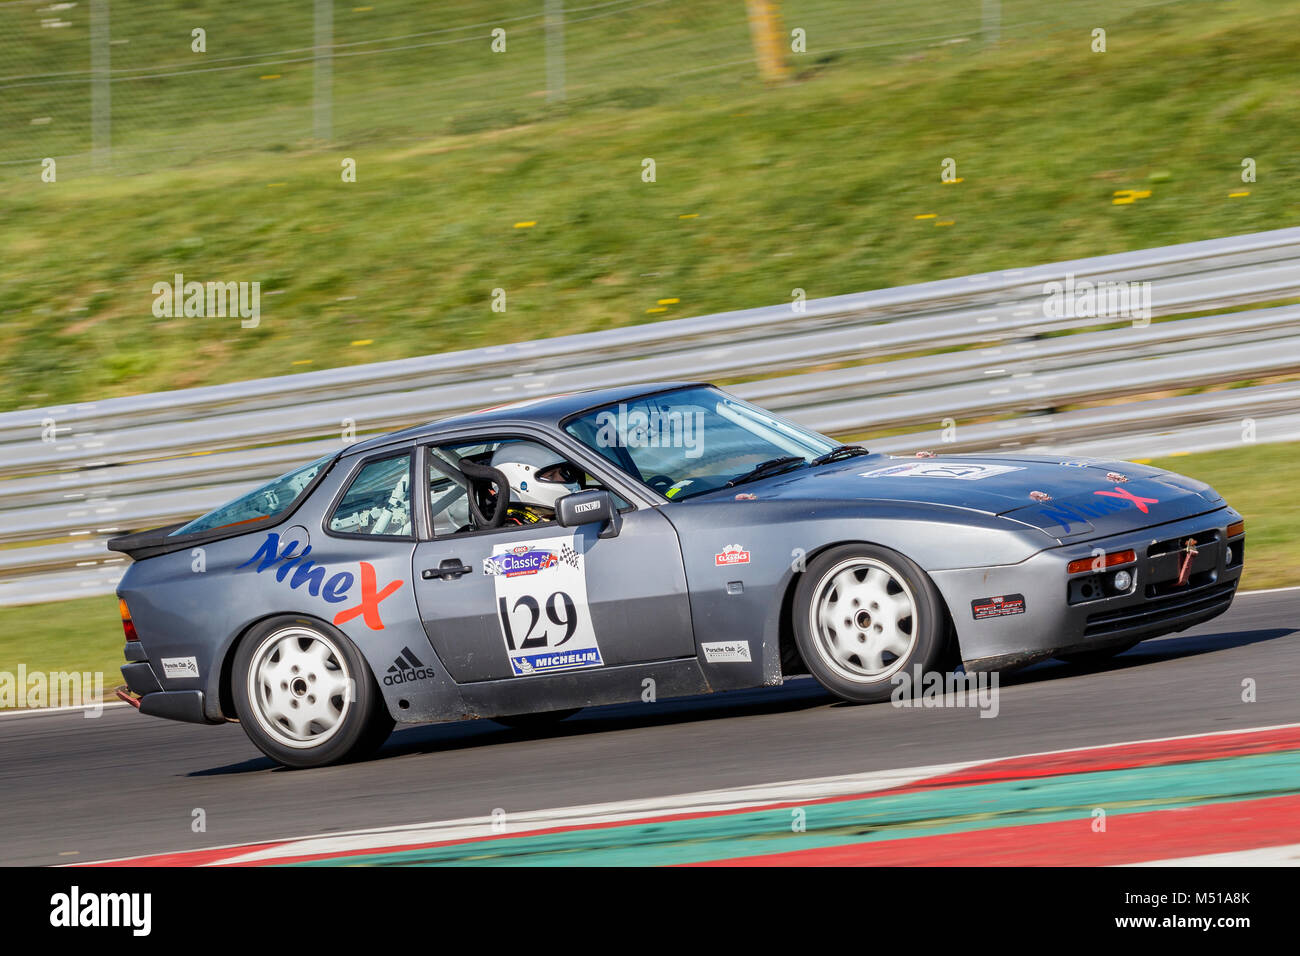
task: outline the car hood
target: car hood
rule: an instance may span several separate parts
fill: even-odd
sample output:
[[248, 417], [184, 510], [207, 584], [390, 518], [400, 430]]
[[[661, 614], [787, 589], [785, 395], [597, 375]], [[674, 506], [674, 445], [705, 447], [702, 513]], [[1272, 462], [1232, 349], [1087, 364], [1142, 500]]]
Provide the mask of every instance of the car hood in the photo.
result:
[[762, 498], [923, 502], [1005, 516], [1042, 530], [1064, 541], [1095, 535], [1106, 535], [1180, 519], [1222, 507], [1222, 498], [1206, 484], [1169, 472], [1128, 462], [1060, 456], [961, 455], [909, 458], [873, 455], [783, 474], [752, 490]]

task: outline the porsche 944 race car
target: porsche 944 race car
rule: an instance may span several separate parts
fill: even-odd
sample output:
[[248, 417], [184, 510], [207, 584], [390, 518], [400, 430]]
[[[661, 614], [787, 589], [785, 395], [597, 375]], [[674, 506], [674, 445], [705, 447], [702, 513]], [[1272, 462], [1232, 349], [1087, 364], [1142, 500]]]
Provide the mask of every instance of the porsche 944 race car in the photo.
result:
[[1134, 463], [1013, 454], [893, 457], [831, 440], [704, 384], [678, 383], [615, 388], [520, 403], [364, 440], [312, 462], [186, 524], [119, 536], [109, 546], [134, 558], [117, 589], [126, 642], [125, 695], [143, 713], [202, 724], [238, 720], [256, 746], [282, 765], [311, 766], [354, 758], [379, 746], [396, 724], [487, 717], [509, 724], [557, 719], [588, 706], [777, 684], [792, 674], [810, 674], [836, 696], [857, 703], [888, 699], [902, 670], [1002, 669], [1053, 656], [1098, 658], [1221, 614], [1233, 600], [1244, 557], [1244, 521], [1208, 484]]

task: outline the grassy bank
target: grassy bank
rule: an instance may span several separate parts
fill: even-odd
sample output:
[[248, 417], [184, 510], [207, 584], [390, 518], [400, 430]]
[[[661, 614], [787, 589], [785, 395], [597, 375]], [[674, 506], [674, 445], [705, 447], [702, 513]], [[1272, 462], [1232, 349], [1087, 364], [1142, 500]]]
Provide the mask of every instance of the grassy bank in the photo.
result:
[[[903, 0], [875, 5], [869, 20], [856, 3], [786, 3], [787, 27], [811, 22], [808, 53], [794, 57], [796, 80], [769, 90], [755, 80], [739, 0], [655, 3], [569, 29], [570, 90], [565, 104], [546, 103], [541, 35], [529, 20], [495, 59], [484, 43], [435, 47], [339, 64], [336, 75], [337, 148], [310, 148], [302, 97], [257, 92], [278, 83], [310, 85], [310, 62], [211, 75], [211, 109], [190, 110], [166, 83], [121, 84], [118, 140], [146, 145], [110, 177], [69, 164], [56, 183], [40, 184], [37, 167], [4, 166], [0, 188], [0, 409], [83, 400], [336, 366], [788, 301], [795, 287], [817, 297], [1008, 267], [1288, 226], [1300, 221], [1300, 127], [1292, 119], [1300, 36], [1292, 28], [1295, 4], [1270, 2], [1132, 4], [1051, 5], [1056, 20], [1016, 30], [1037, 6], [1004, 1], [1004, 40], [998, 47], [940, 39], [978, 16], [978, 3], [942, 28], [910, 23]], [[154, 318], [152, 286], [180, 272], [190, 279], [261, 282], [261, 322], [254, 330], [221, 318]], [[3, 122], [56, 107], [29, 103], [18, 89], [0, 98]], [[166, 62], [167, 52], [140, 41], [124, 63]], [[457, 25], [503, 15], [477, 2], [456, 11]], [[1108, 26], [1108, 52], [1092, 53], [1088, 34], [1099, 16]], [[163, 144], [210, 144], [179, 165]], [[418, 28], [414, 16], [369, 28], [374, 36]], [[229, 106], [240, 82], [259, 109]], [[1242, 158], [1257, 160], [1258, 182], [1241, 183]], [[941, 184], [941, 162], [950, 157], [961, 182]], [[357, 160], [357, 183], [340, 179], [342, 158]], [[272, 19], [292, 6], [278, 0], [257, 6]], [[494, 289], [505, 290], [507, 313], [491, 312]], [[255, 29], [246, 16], [228, 27], [238, 37]], [[642, 181], [644, 159], [655, 160], [656, 182]], [[1118, 190], [1150, 194], [1116, 206]], [[283, 47], [302, 30], [284, 25]]]

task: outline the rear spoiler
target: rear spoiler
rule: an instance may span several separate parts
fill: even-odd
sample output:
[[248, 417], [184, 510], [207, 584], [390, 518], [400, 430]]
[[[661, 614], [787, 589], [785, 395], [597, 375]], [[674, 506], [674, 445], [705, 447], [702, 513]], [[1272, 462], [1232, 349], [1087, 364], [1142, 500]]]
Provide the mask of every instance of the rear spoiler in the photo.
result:
[[[169, 537], [171, 533], [183, 526], [185, 522], [179, 522], [169, 526], [119, 535], [108, 539], [106, 545], [109, 550], [126, 554], [136, 560], [173, 550], [181, 539]], [[192, 536], [184, 536], [185, 544]]]
[[185, 521], [163, 527], [120, 535], [109, 539], [105, 545], [109, 550], [126, 554], [136, 561], [248, 533], [264, 522], [269, 526], [279, 525], [286, 515], [275, 515], [262, 519], [255, 524], [243, 523], [200, 532], [177, 536], [172, 533], [184, 526]]

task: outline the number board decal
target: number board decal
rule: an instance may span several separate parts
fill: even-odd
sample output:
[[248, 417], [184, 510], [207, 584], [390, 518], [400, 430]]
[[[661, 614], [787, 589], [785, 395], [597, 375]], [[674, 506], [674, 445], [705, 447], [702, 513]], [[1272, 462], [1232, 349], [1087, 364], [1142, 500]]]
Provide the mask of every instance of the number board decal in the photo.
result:
[[586, 589], [584, 556], [574, 547], [575, 538], [573, 534], [494, 545], [492, 555], [484, 560], [484, 572], [494, 578], [498, 620], [514, 676], [520, 677], [603, 665], [591, 618]]

